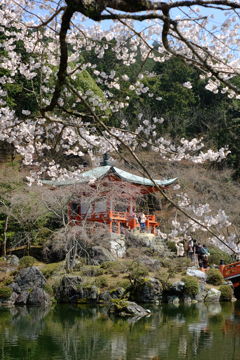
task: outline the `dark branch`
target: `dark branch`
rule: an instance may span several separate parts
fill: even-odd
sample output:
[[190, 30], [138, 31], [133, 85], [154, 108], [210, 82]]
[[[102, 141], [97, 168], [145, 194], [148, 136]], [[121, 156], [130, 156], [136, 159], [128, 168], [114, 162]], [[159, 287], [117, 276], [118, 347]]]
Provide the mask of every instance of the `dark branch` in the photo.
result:
[[30, 28], [33, 28], [37, 29], [44, 26], [48, 25], [60, 12], [65, 10], [66, 8], [67, 7], [62, 7], [60, 8], [49, 18], [45, 21], [40, 23], [40, 24], [34, 26], [30, 26]]
[[62, 21], [61, 28], [59, 36], [60, 44], [60, 62], [59, 69], [57, 75], [57, 80], [53, 96], [52, 97], [50, 104], [44, 109], [43, 108], [43, 113], [47, 111], [52, 111], [55, 107], [56, 106], [61, 93], [62, 88], [65, 82], [66, 74], [67, 74], [68, 56], [68, 48], [67, 44], [66, 39], [67, 32], [70, 27], [70, 25], [71, 19], [75, 11], [72, 7], [67, 7], [64, 12], [62, 17]]

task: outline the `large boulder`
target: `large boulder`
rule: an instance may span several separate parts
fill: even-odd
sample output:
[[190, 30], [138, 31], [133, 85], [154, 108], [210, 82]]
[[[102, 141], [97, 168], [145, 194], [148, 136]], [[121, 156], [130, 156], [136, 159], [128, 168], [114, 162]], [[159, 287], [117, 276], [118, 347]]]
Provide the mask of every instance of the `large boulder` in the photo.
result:
[[168, 291], [174, 295], [178, 295], [183, 296], [184, 294], [185, 287], [185, 283], [182, 281], [177, 281], [173, 283]]
[[126, 247], [125, 238], [124, 236], [112, 233], [111, 235], [110, 246], [112, 254], [113, 254], [118, 258], [122, 258], [125, 256], [126, 252]]
[[214, 288], [210, 288], [212, 289], [209, 289], [204, 300], [206, 301], [204, 302], [219, 302], [221, 294], [222, 293], [218, 290]]
[[109, 290], [107, 290], [100, 294], [99, 299], [101, 302], [108, 303], [113, 299], [120, 299], [124, 296], [125, 292], [125, 289], [120, 287], [115, 289]]
[[41, 288], [45, 286], [46, 280], [44, 276], [40, 270], [37, 267], [33, 266], [27, 268], [21, 269], [15, 279], [15, 283], [21, 288], [21, 290], [30, 290], [34, 288], [39, 287]]
[[10, 299], [13, 305], [24, 305], [45, 306], [50, 303], [50, 296], [45, 292], [44, 288], [46, 280], [41, 271], [36, 267], [29, 267], [27, 268], [21, 269], [15, 278], [13, 283], [8, 286], [12, 288], [13, 292]]
[[7, 263], [10, 265], [14, 266], [18, 266], [19, 264], [19, 258], [15, 255], [10, 255], [8, 256], [7, 257]]
[[27, 305], [41, 306], [43, 304], [47, 304], [49, 301], [49, 296], [42, 288], [36, 287], [29, 293], [27, 301]]
[[74, 299], [80, 296], [81, 291], [80, 290], [82, 283], [82, 278], [78, 276], [66, 275], [61, 280], [60, 284], [56, 289], [55, 296], [58, 302], [63, 303], [73, 302]]
[[206, 281], [207, 277], [206, 273], [202, 271], [195, 268], [196, 267], [192, 267], [187, 269], [186, 274], [190, 276], [197, 277], [199, 279]]
[[140, 281], [130, 288], [129, 293], [129, 299], [133, 301], [135, 301], [139, 303], [156, 303], [162, 300], [162, 295], [163, 291], [162, 286], [159, 280], [155, 278], [149, 278], [141, 281]]
[[199, 291], [197, 295], [195, 296], [195, 300], [199, 302], [203, 302], [205, 300], [207, 293], [206, 282], [204, 281], [200, 281], [199, 284]]
[[81, 277], [77, 276], [66, 275], [62, 279], [59, 286], [56, 289], [55, 294], [56, 298], [59, 303], [94, 303], [98, 302], [99, 298], [99, 290], [96, 286], [92, 285], [84, 285]]
[[116, 257], [107, 249], [101, 246], [93, 246], [90, 251], [91, 263], [95, 264], [93, 265], [98, 265], [104, 262], [117, 260], [116, 259]]
[[109, 308], [108, 312], [114, 314], [118, 316], [125, 317], [142, 317], [150, 314], [150, 310], [146, 310], [142, 307], [134, 302], [132, 302], [124, 300], [120, 300], [118, 301], [112, 302], [111, 306]]

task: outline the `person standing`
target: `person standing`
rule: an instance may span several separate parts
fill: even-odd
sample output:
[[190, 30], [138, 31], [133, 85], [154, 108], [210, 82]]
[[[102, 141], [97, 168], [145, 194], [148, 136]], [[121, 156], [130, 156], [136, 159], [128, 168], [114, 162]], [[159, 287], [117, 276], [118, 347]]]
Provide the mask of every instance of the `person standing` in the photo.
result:
[[208, 263], [208, 259], [210, 255], [209, 251], [206, 245], [204, 244], [202, 247], [201, 252], [202, 250], [202, 260], [203, 266], [204, 268], [208, 268], [209, 264]]
[[184, 245], [181, 243], [176, 243], [177, 255], [179, 257], [183, 257], [184, 255]]
[[140, 215], [139, 221], [140, 223], [140, 228], [141, 232], [144, 232], [146, 228], [146, 217], [143, 211]]
[[187, 254], [191, 261], [195, 260], [194, 259], [194, 242], [192, 238], [188, 243]]

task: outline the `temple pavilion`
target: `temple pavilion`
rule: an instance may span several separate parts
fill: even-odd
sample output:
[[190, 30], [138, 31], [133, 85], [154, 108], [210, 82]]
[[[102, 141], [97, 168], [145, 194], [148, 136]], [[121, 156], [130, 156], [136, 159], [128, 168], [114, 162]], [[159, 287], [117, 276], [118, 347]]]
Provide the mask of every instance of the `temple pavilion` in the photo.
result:
[[[104, 162], [103, 165], [84, 172], [76, 178], [63, 181], [53, 181], [47, 180], [43, 181], [44, 184], [56, 187], [63, 186], [75, 186], [79, 185], [79, 192], [77, 198], [70, 202], [68, 206], [68, 217], [71, 224], [79, 225], [83, 222], [95, 222], [107, 225], [110, 232], [114, 232], [120, 234], [124, 228], [131, 230], [139, 228], [138, 215], [139, 211], [144, 211], [146, 218], [146, 231], [154, 234], [156, 227], [160, 225], [156, 220], [155, 214], [147, 214], [143, 209], [139, 209], [138, 199], [144, 196], [158, 191], [158, 189], [152, 181], [147, 178], [139, 176], [110, 165]], [[154, 180], [156, 184], [165, 190], [172, 184], [176, 182], [177, 178], [163, 180]], [[89, 186], [93, 190], [89, 192]]]

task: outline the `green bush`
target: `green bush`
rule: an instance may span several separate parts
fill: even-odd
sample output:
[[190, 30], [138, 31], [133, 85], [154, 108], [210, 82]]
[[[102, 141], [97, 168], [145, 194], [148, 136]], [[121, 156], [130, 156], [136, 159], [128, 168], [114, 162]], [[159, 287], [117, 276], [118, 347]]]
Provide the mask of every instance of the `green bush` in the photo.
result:
[[171, 251], [175, 253], [176, 253], [177, 249], [176, 248], [176, 243], [173, 241], [167, 241], [167, 246], [169, 249]]
[[198, 294], [199, 290], [199, 283], [197, 279], [191, 276], [186, 276], [182, 278], [182, 280], [185, 284], [184, 291], [185, 295], [194, 296], [196, 296]]
[[7, 275], [3, 278], [2, 283], [6, 286], [10, 284], [14, 281], [14, 276], [13, 278], [12, 274], [8, 274], [10, 273], [6, 274]]
[[189, 258], [185, 257], [181, 257], [179, 258], [166, 258], [161, 259], [161, 263], [163, 267], [168, 269], [169, 272], [173, 275], [177, 273], [180, 273], [184, 271], [191, 265], [191, 261]]
[[220, 260], [224, 260], [225, 264], [227, 264], [233, 262], [233, 261], [230, 255], [221, 250], [220, 249], [213, 246], [212, 247], [208, 247], [210, 254], [209, 258], [208, 260], [210, 265], [213, 264], [219, 265], [220, 264]]
[[103, 275], [95, 279], [94, 284], [98, 287], [103, 288], [108, 286], [108, 284], [107, 277]]
[[222, 284], [224, 280], [223, 276], [219, 270], [217, 269], [211, 269], [207, 271], [207, 283], [214, 285], [220, 285]]
[[63, 269], [63, 264], [62, 262], [60, 263], [52, 263], [44, 265], [41, 269], [42, 272], [45, 277], [48, 278], [57, 273], [61, 270], [62, 267]]
[[128, 305], [128, 301], [125, 299], [111, 299], [111, 303], [114, 307], [116, 312], [120, 312], [122, 310]]
[[220, 301], [231, 301], [233, 296], [233, 290], [231, 286], [227, 285], [221, 285], [219, 289], [221, 292]]
[[164, 290], [168, 290], [171, 285], [170, 280], [170, 278], [172, 274], [167, 268], [162, 268], [157, 271], [159, 272], [156, 272], [154, 277], [156, 277], [160, 282]]
[[53, 287], [49, 284], [46, 283], [44, 286], [44, 290], [51, 296], [54, 296], [54, 292]]
[[138, 264], [140, 263], [132, 263], [131, 266], [129, 266], [128, 271], [129, 278], [131, 283], [135, 283], [140, 281], [145, 277], [147, 276], [149, 272], [146, 266]]
[[36, 260], [34, 257], [30, 256], [25, 256], [21, 258], [19, 262], [19, 268], [24, 268], [33, 266], [33, 265]]
[[0, 286], [0, 299], [3, 300], [9, 299], [12, 293], [12, 289], [7, 286]]
[[127, 279], [123, 279], [119, 281], [118, 282], [118, 287], [123, 287], [121, 288], [127, 289], [130, 285], [130, 281]]
[[81, 267], [81, 275], [86, 276], [94, 277], [97, 276], [103, 275], [105, 272], [105, 270], [101, 268], [99, 267], [101, 266], [88, 265], [86, 265]]
[[124, 261], [111, 261], [105, 262], [101, 264], [101, 268], [106, 270], [106, 273], [112, 274], [113, 276], [117, 276], [121, 273], [125, 273], [126, 272], [130, 262], [131, 264], [132, 262], [133, 261], [126, 260]]

